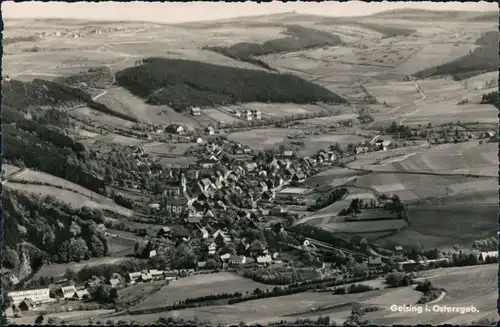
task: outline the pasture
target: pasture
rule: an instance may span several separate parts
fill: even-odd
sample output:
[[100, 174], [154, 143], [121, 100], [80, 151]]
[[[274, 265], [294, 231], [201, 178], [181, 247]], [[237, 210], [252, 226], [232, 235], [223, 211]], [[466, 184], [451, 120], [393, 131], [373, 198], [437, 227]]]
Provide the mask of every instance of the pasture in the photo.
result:
[[287, 139], [287, 136], [301, 134], [302, 132], [297, 129], [275, 128], [265, 128], [261, 129], [256, 129], [245, 131], [240, 131], [232, 133], [227, 136], [229, 140], [230, 140], [247, 145], [253, 149], [262, 149], [271, 148]]
[[53, 277], [62, 277], [68, 269], [70, 269], [77, 272], [86, 266], [92, 267], [93, 266], [98, 266], [104, 264], [118, 264], [128, 258], [122, 257], [104, 257], [102, 258], [96, 258], [85, 261], [79, 263], [71, 262], [73, 263], [44, 265], [34, 274], [33, 278], [37, 278], [42, 276]]
[[174, 111], [173, 109], [165, 105], [160, 106], [147, 104], [141, 99], [135, 96], [125, 89], [121, 87], [111, 87], [107, 92], [97, 99], [97, 102], [102, 103], [112, 110], [117, 112], [135, 117], [140, 121], [152, 124], [179, 124], [191, 128], [199, 127], [199, 124], [192, 118]]
[[402, 172], [406, 171], [421, 172], [439, 172], [451, 174], [474, 174], [488, 176], [495, 176], [497, 173], [498, 158], [497, 153], [498, 151], [496, 143], [490, 143], [478, 144], [477, 141], [473, 141], [457, 144], [445, 144], [432, 147], [425, 150], [411, 153], [397, 160], [391, 159], [380, 165], [370, 166], [369, 169], [376, 171], [395, 171]]
[[100, 126], [106, 126], [106, 125], [117, 128], [132, 128], [135, 123], [124, 119], [102, 113], [102, 112], [86, 107], [80, 107], [82, 108], [77, 108], [70, 111], [70, 116], [75, 116], [77, 120], [90, 119], [94, 121]]
[[[207, 121], [205, 125], [210, 125], [210, 122], [213, 126], [215, 123], [228, 124], [234, 123], [240, 121], [242, 121], [238, 118], [230, 115], [231, 114], [226, 113], [224, 109], [210, 109], [206, 108], [201, 111], [201, 113], [207, 116], [212, 122]], [[199, 121], [200, 116], [198, 116], [197, 119]]]
[[151, 143], [146, 143], [142, 145], [145, 152], [154, 155], [173, 155], [182, 156], [189, 148], [196, 143], [171, 143], [153, 142]]
[[172, 305], [188, 298], [193, 298], [216, 294], [240, 292], [244, 294], [246, 292], [252, 293], [256, 288], [265, 289], [269, 286], [244, 278], [232, 273], [222, 272], [221, 273], [207, 274], [189, 276], [172, 282], [164, 287], [158, 292], [133, 308], [134, 309], [143, 309], [160, 307], [168, 305]]
[[[42, 172], [30, 170], [15, 178], [4, 186], [31, 193], [37, 193], [41, 195], [53, 195], [57, 199], [65, 202], [76, 208], [86, 205], [94, 207], [98, 207], [104, 210], [111, 211], [123, 216], [128, 217], [132, 216], [133, 212], [131, 210], [118, 205], [110, 199], [63, 179]], [[15, 183], [16, 180], [30, 182], [40, 182], [49, 184], [54, 186], [37, 185], [33, 188], [33, 184], [27, 184]], [[63, 187], [64, 189], [58, 188], [55, 186]]]
[[[426, 271], [418, 274], [418, 277], [426, 278], [430, 280], [433, 284], [446, 290], [446, 296], [435, 304], [459, 307], [463, 307], [474, 305], [479, 312], [462, 314], [450, 313], [430, 312], [425, 314], [421, 314], [408, 312], [402, 313], [394, 313], [387, 310], [369, 313], [364, 316], [367, 319], [376, 324], [387, 325], [397, 324], [408, 325], [427, 324], [431, 325], [450, 324], [468, 324], [482, 318], [497, 319], [497, 311], [492, 303], [495, 303], [497, 296], [497, 272], [498, 266], [494, 264], [477, 266], [439, 269]], [[395, 301], [389, 303], [391, 304], [398, 303], [402, 304], [408, 302], [404, 299], [400, 299], [403, 301]]]

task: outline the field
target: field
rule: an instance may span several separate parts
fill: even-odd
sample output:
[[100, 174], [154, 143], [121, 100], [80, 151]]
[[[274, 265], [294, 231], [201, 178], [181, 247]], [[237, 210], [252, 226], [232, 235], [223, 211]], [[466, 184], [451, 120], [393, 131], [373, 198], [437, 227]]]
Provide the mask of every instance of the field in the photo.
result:
[[173, 155], [182, 156], [190, 147], [194, 145], [194, 143], [174, 143], [170, 144], [157, 142], [149, 143], [142, 144], [144, 151], [153, 155]]
[[135, 117], [140, 121], [152, 124], [180, 124], [190, 128], [199, 127], [199, 124], [192, 118], [178, 113], [168, 106], [164, 106], [150, 105], [146, 103], [141, 99], [133, 95], [127, 90], [121, 87], [112, 87], [103, 95], [98, 98], [97, 102], [102, 103], [112, 110], [118, 112]]
[[33, 184], [25, 184], [10, 182], [4, 186], [32, 193], [37, 193], [43, 195], [52, 195], [56, 198], [69, 204], [76, 208], [86, 205], [100, 208], [104, 210], [108, 210], [127, 217], [133, 215], [132, 211], [116, 204], [110, 199], [68, 181], [42, 172], [29, 170], [21, 175], [14, 178], [13, 181], [41, 182], [56, 186], [64, 187], [66, 189], [60, 189], [56, 187], [37, 185], [33, 188]]
[[[394, 313], [390, 311], [390, 306], [394, 304], [415, 304], [421, 296], [421, 292], [415, 291], [412, 287], [390, 288], [355, 294], [334, 295], [330, 293], [308, 292], [293, 295], [249, 301], [232, 305], [213, 306], [180, 310], [155, 314], [135, 315], [103, 315], [105, 321], [110, 319], [116, 322], [121, 319], [142, 324], [151, 324], [161, 317], [182, 317], [186, 319], [197, 319], [226, 325], [237, 324], [242, 320], [248, 324], [257, 323], [264, 324], [281, 320], [292, 321], [305, 318], [316, 319], [321, 316], [329, 316], [332, 321], [341, 323], [350, 315], [352, 304], [356, 303], [379, 307], [383, 310], [365, 314], [361, 318], [370, 320], [371, 323], [387, 325], [396, 324], [410, 324], [426, 323], [435, 325], [448, 323], [452, 324], [469, 323], [483, 317], [492, 318], [496, 317], [496, 311], [492, 305], [496, 298], [497, 266], [492, 264], [479, 266], [437, 269], [419, 273], [417, 277], [430, 279], [434, 285], [446, 289], [446, 295], [436, 304], [452, 306], [462, 306], [475, 305], [478, 309], [479, 313], [459, 315], [433, 312], [423, 315], [409, 312], [403, 313]], [[73, 323], [84, 323], [86, 317]]]
[[[205, 125], [214, 125], [218, 123], [225, 124], [229, 124], [241, 121], [239, 118], [231, 116], [231, 115], [225, 112], [225, 108], [215, 109], [210, 109], [206, 108], [201, 111], [202, 114], [206, 115], [208, 119], [205, 123]], [[197, 120], [200, 121], [200, 119], [201, 115], [197, 117]]]
[[[264, 149], [278, 146], [280, 144], [286, 144], [295, 141], [301, 141], [305, 145], [298, 150], [299, 155], [305, 156], [314, 154], [320, 150], [326, 150], [330, 146], [336, 143], [345, 144], [352, 143], [357, 144], [368, 140], [368, 138], [355, 134], [349, 133], [342, 134], [338, 133], [334, 134], [323, 134], [313, 129], [309, 130], [296, 128], [269, 128], [265, 129], [258, 129], [234, 132], [228, 135], [228, 139], [248, 145], [253, 149]], [[296, 139], [290, 139], [287, 137], [296, 135]]]
[[384, 164], [372, 166], [364, 166], [375, 171], [395, 171], [402, 172], [406, 171], [423, 172], [436, 172], [452, 174], [474, 174], [486, 176], [493, 176], [497, 175], [498, 167], [497, 147], [496, 143], [485, 143], [480, 145], [475, 141], [458, 144], [446, 144], [433, 147], [424, 151], [416, 152], [399, 160]]
[[287, 136], [301, 133], [301, 131], [297, 129], [297, 130], [281, 128], [269, 128], [265, 129], [256, 129], [247, 131], [235, 132], [228, 135], [228, 139], [237, 142], [248, 145], [253, 149], [263, 149], [272, 147], [286, 140]]
[[70, 269], [77, 272], [86, 266], [96, 266], [104, 264], [117, 264], [127, 259], [123, 257], [104, 257], [100, 258], [92, 259], [79, 263], [74, 262], [65, 264], [59, 264], [43, 265], [40, 270], [36, 272], [33, 278], [44, 276], [53, 277], [60, 277], [64, 275], [67, 269]]
[[497, 215], [498, 208], [497, 204], [486, 204], [464, 205], [457, 201], [451, 204], [435, 205], [409, 206], [409, 213], [411, 226], [404, 230], [392, 235], [378, 239], [376, 243], [385, 247], [390, 247], [395, 245], [414, 246], [419, 243], [426, 248], [432, 248], [437, 247], [445, 249], [452, 249], [455, 243], [464, 248], [471, 248], [473, 241], [478, 239], [493, 236], [498, 226]]
[[[473, 321], [483, 318], [497, 319], [497, 311], [492, 303], [495, 303], [497, 296], [497, 270], [498, 268], [496, 264], [478, 266], [441, 269], [426, 271], [421, 273], [421, 277], [428, 278], [435, 286], [445, 288], [446, 294], [443, 299], [435, 304], [459, 307], [464, 307], [473, 305], [478, 309], [478, 313], [466, 313], [462, 315], [454, 313], [435, 313], [437, 312], [423, 314], [413, 313], [393, 313], [388, 311], [368, 313], [365, 317], [374, 323], [383, 325], [402, 324], [410, 325], [423, 324], [437, 325], [440, 324], [469, 324]], [[390, 304], [397, 303], [404, 303], [395, 301]]]
[[[332, 217], [330, 218], [327, 217], [323, 218], [314, 218], [319, 220], [319, 227], [323, 229], [335, 232], [351, 234], [355, 234], [372, 233], [376, 232], [398, 230], [403, 228], [407, 226], [406, 222], [402, 219], [398, 220], [371, 221], [353, 222], [330, 222], [330, 220], [337, 220], [337, 217]], [[312, 222], [311, 220], [306, 223], [310, 224], [315, 225], [313, 220]]]
[[170, 284], [165, 286], [158, 292], [133, 308], [134, 309], [143, 309], [159, 307], [173, 304], [186, 299], [205, 296], [215, 294], [241, 292], [241, 293], [252, 292], [255, 288], [266, 289], [266, 285], [243, 278], [231, 273], [223, 273], [197, 275], [191, 276], [171, 282]]

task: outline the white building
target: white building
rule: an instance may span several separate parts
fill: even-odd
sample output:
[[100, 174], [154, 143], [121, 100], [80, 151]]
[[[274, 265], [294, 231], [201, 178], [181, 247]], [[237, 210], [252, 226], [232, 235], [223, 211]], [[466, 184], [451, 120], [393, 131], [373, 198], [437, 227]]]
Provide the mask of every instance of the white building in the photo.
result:
[[45, 289], [24, 290], [20, 291], [10, 292], [8, 294], [9, 297], [12, 297], [13, 301], [13, 304], [17, 305], [18, 304], [22, 302], [25, 298], [29, 298], [35, 302], [36, 303], [50, 302], [51, 300], [49, 293], [50, 295], [50, 289], [48, 288], [43, 288]]
[[70, 286], [61, 287], [61, 291], [64, 299], [69, 299], [73, 298], [74, 295], [76, 291], [76, 287], [74, 285], [70, 285]]

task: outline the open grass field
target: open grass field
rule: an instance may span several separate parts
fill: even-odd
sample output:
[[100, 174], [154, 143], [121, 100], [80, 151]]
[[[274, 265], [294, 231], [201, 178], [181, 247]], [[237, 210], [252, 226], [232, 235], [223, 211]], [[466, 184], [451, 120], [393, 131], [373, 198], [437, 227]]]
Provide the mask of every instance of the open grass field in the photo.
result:
[[464, 248], [471, 248], [473, 241], [482, 238], [493, 236], [497, 228], [498, 223], [497, 218], [498, 207], [495, 203], [485, 204], [480, 203], [465, 205], [458, 201], [450, 204], [444, 203], [444, 205], [432, 205], [410, 206], [409, 211], [411, 226], [401, 232], [378, 239], [376, 243], [385, 247], [390, 247], [396, 245], [411, 246], [415, 246], [419, 243], [426, 248], [432, 248], [436, 247], [446, 249], [452, 249], [455, 243]]
[[97, 122], [98, 124], [106, 126], [107, 125], [112, 127], [123, 128], [131, 128], [135, 124], [132, 122], [124, 119], [109, 115], [107, 115], [99, 111], [86, 107], [82, 107], [71, 110], [71, 116], [75, 116], [78, 119], [91, 119]]
[[85, 206], [93, 207], [114, 212], [120, 215], [127, 216], [131, 216], [132, 212], [128, 209], [118, 206], [108, 199], [105, 201], [78, 193], [64, 189], [57, 188], [52, 186], [39, 185], [27, 184], [9, 182], [5, 187], [28, 193], [35, 194], [42, 196], [46, 196], [50, 195], [53, 196], [57, 199], [66, 203], [76, 209]]
[[478, 144], [477, 141], [473, 141], [457, 144], [446, 144], [435, 146], [424, 151], [416, 152], [412, 155], [407, 155], [396, 160], [393, 159], [379, 165], [371, 166], [369, 169], [376, 171], [396, 171], [401, 172], [405, 171], [426, 172], [435, 172], [465, 174], [474, 174], [488, 176], [495, 176], [497, 173], [498, 156], [497, 155], [497, 146], [495, 142], [490, 143]]
[[164, 105], [160, 106], [147, 104], [141, 99], [133, 95], [127, 90], [121, 87], [111, 87], [105, 94], [98, 98], [97, 102], [103, 103], [109, 108], [114, 111], [135, 117], [140, 121], [148, 123], [161, 124], [180, 124], [190, 128], [199, 127], [199, 125], [193, 118], [177, 113], [171, 108]]
[[310, 187], [315, 187], [318, 185], [323, 185], [327, 184], [329, 185], [336, 186], [341, 185], [356, 177], [356, 171], [351, 170], [347, 168], [334, 167], [330, 169], [326, 170], [314, 175], [307, 178], [305, 183]]
[[[142, 323], [150, 323], [162, 316], [185, 317], [189, 319], [196, 318], [229, 325], [238, 323], [242, 320], [248, 323], [259, 323], [263, 324], [281, 320], [294, 321], [299, 318], [306, 318], [315, 319], [320, 316], [328, 316], [337, 323], [341, 323], [349, 316], [352, 303], [358, 303], [378, 306], [386, 310], [365, 314], [363, 318], [379, 324], [416, 324], [424, 322], [431, 324], [454, 323], [469, 323], [482, 317], [495, 317], [496, 311], [492, 305], [496, 297], [496, 265], [486, 265], [481, 266], [458, 268], [448, 268], [425, 272], [424, 276], [432, 281], [436, 286], [445, 288], [447, 294], [438, 304], [453, 306], [475, 305], [480, 313], [462, 315], [439, 313], [430, 313], [426, 315], [420, 315], [413, 313], [392, 313], [389, 309], [392, 304], [415, 304], [422, 294], [410, 287], [391, 289], [386, 289], [357, 294], [337, 295], [309, 292], [275, 298], [250, 301], [230, 306], [217, 306], [179, 310], [156, 315], [146, 315], [118, 317], [112, 319], [130, 319]], [[311, 312], [312, 307], [315, 311]]]
[[285, 141], [288, 135], [300, 134], [302, 132], [298, 129], [274, 128], [269, 128], [265, 129], [256, 129], [252, 130], [235, 132], [228, 135], [228, 139], [237, 142], [248, 145], [253, 149], [262, 149], [274, 147], [275, 145]]
[[143, 309], [159, 307], [168, 305], [172, 305], [188, 298], [200, 297], [215, 294], [240, 292], [243, 293], [247, 292], [251, 293], [256, 288], [264, 289], [269, 286], [243, 278], [235, 274], [223, 272], [221, 273], [198, 275], [191, 276], [174, 281], [164, 287], [158, 292], [133, 308], [134, 309]]
[[195, 144], [193, 143], [174, 143], [170, 144], [158, 142], [153, 142], [151, 143], [147, 143], [142, 145], [145, 152], [155, 155], [183, 155], [187, 150], [189, 148]]
[[36, 272], [33, 278], [37, 278], [42, 276], [55, 277], [60, 277], [64, 275], [67, 269], [70, 269], [77, 272], [86, 266], [96, 266], [104, 264], [117, 264], [127, 259], [123, 257], [104, 257], [102, 258], [97, 258], [85, 261], [79, 263], [55, 264], [47, 265], [43, 265], [40, 270]]
[[159, 281], [154, 281], [150, 283], [144, 283], [133, 285], [129, 287], [124, 288], [118, 291], [118, 302], [126, 303], [133, 300], [143, 297], [150, 296], [154, 295], [158, 288], [160, 288], [167, 283], [164, 279]]
[[[401, 324], [413, 325], [418, 324], [428, 324], [432, 325], [445, 324], [469, 324], [473, 321], [483, 318], [497, 319], [497, 311], [494, 304], [497, 298], [497, 270], [498, 268], [496, 264], [467, 267], [441, 269], [426, 271], [420, 275], [430, 280], [435, 286], [444, 288], [446, 292], [445, 297], [435, 304], [459, 307], [463, 307], [473, 305], [478, 309], [478, 313], [467, 313], [463, 314], [434, 312], [422, 314], [414, 313], [393, 313], [389, 311], [380, 311], [366, 314], [365, 318], [375, 323], [384, 325]], [[396, 301], [391, 303], [401, 303]]]
[[204, 125], [215, 125], [216, 123], [227, 124], [235, 123], [236, 122], [241, 121], [240, 119], [225, 112], [227, 110], [221, 109], [214, 109], [206, 108], [201, 111], [202, 114], [206, 115], [208, 119], [202, 123], [201, 119], [201, 115], [197, 117], [196, 116], [197, 121]]

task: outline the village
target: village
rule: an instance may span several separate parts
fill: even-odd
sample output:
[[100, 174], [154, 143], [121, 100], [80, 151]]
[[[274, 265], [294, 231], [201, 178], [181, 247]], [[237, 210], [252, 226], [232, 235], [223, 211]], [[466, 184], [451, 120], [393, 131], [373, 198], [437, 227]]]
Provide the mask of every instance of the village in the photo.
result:
[[[258, 152], [215, 135], [213, 127], [205, 130], [211, 141], [197, 145], [198, 164], [186, 167], [152, 170], [151, 157], [141, 146], [131, 148], [130, 153], [141, 169], [162, 182], [155, 190], [144, 190], [148, 195], [146, 203], [137, 202], [134, 207], [140, 213], [141, 222], [157, 226], [156, 234], [145, 228], [131, 229], [143, 241], [136, 243], [133, 256], [154, 262], [158, 269], [146, 269], [121, 275], [117, 273], [108, 278], [93, 276], [90, 280], [76, 282], [71, 279], [72, 272], [54, 282], [49, 288], [8, 292], [12, 305], [5, 313], [14, 317], [20, 317], [23, 311], [38, 310], [48, 304], [60, 301], [99, 301], [104, 286], [108, 298], [115, 298], [118, 290], [138, 284], [159, 281], [170, 283], [187, 276], [225, 271], [237, 272], [264, 267], [271, 269], [308, 265], [330, 277], [335, 276], [354, 277], [347, 266], [364, 264], [370, 276], [380, 276], [392, 269], [411, 271], [451, 265], [450, 257], [408, 259], [406, 250], [400, 245], [384, 254], [368, 249], [349, 250], [344, 247], [333, 247], [320, 241], [304, 237], [291, 231], [290, 227], [300, 218], [307, 214], [307, 188], [304, 184], [308, 178], [332, 167], [341, 167], [346, 160], [360, 153], [358, 148], [334, 145], [312, 156], [299, 157], [291, 150]], [[306, 263], [299, 259], [291, 260], [289, 254], [290, 250], [314, 256], [347, 254], [351, 260], [335, 263], [313, 260]], [[176, 265], [166, 263], [171, 246], [184, 244], [198, 254]], [[391, 143], [378, 136], [363, 146], [363, 151], [386, 151]], [[497, 252], [480, 252], [477, 259], [482, 262], [490, 262], [497, 257]], [[287, 234], [287, 240], [275, 242], [266, 234], [269, 229], [274, 230], [280, 235]], [[100, 226], [109, 239], [125, 237], [115, 230]], [[374, 208], [382, 208], [388, 201], [380, 198], [369, 205]], [[338, 198], [322, 205], [328, 205], [347, 196], [347, 191]], [[18, 284], [15, 276], [11, 276], [12, 285]], [[183, 135], [181, 129], [171, 132]]]

